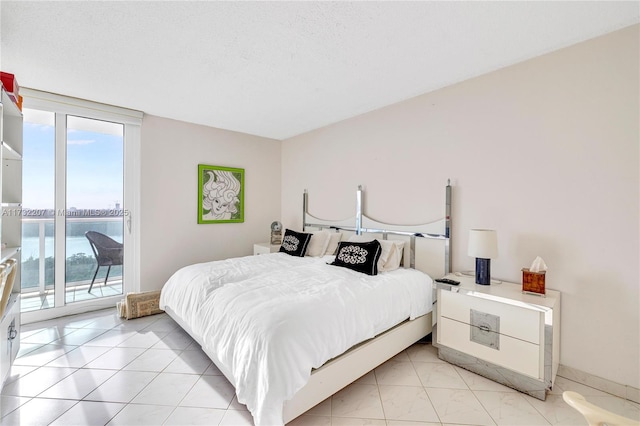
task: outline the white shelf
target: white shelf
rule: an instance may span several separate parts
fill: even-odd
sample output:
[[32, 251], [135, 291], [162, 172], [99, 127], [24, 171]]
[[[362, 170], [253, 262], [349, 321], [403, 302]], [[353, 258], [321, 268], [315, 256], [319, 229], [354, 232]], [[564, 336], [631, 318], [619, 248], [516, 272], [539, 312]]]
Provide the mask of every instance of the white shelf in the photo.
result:
[[22, 155], [18, 152], [8, 143], [3, 141], [2, 143], [2, 147], [3, 153], [2, 152], [3, 159], [17, 160], [21, 160], [22, 159]]
[[1, 250], [0, 261], [1, 264], [10, 258], [15, 256], [16, 254], [20, 252], [21, 248], [22, 247], [8, 247], [6, 248]]
[[4, 322], [4, 321], [8, 314], [10, 314], [15, 303], [17, 303], [20, 297], [20, 293], [16, 292], [12, 292], [9, 298], [6, 308], [3, 313], [0, 322]]
[[3, 87], [0, 91], [1, 91], [1, 102], [4, 109], [4, 114], [7, 114], [11, 116], [22, 117], [22, 113], [15, 102], [10, 98], [8, 93]]
[[0, 215], [0, 242], [10, 246], [0, 250], [0, 262], [4, 262], [14, 257], [19, 262], [13, 266], [16, 273], [15, 279], [7, 305], [2, 316], [0, 330], [0, 391], [19, 349], [20, 311], [20, 270], [21, 264], [19, 260], [21, 250], [20, 243], [22, 224], [22, 217], [7, 209], [14, 208], [18, 214], [21, 208], [22, 196], [22, 164], [23, 140], [23, 115], [17, 105], [3, 87], [0, 91], [0, 157], [3, 161], [0, 165], [0, 203], [3, 215]]

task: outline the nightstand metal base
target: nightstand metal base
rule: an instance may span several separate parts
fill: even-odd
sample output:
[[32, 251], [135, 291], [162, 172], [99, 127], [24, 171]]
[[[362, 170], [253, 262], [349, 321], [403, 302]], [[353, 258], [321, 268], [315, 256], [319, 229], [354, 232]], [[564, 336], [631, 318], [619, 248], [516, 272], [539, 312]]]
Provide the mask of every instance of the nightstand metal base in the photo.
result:
[[444, 346], [438, 345], [438, 352], [439, 358], [448, 362], [509, 387], [517, 390], [544, 401], [546, 398], [546, 392], [549, 387], [544, 381], [537, 380], [510, 370], [485, 361], [478, 358]]

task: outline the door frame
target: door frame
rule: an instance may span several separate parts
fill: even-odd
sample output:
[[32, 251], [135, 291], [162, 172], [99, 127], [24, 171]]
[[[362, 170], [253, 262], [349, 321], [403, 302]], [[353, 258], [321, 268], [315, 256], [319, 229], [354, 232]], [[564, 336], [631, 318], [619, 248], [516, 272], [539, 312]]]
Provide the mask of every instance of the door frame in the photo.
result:
[[[140, 149], [141, 127], [143, 116], [142, 112], [41, 91], [21, 87], [21, 93], [24, 99], [23, 104], [25, 108], [36, 109], [55, 113], [56, 133], [55, 209], [66, 208], [66, 116], [70, 115], [124, 124], [124, 189], [123, 207], [126, 213], [123, 219], [124, 260], [123, 275], [123, 295], [102, 297], [94, 300], [81, 301], [65, 304], [65, 260], [55, 256], [55, 303], [53, 308], [25, 312], [20, 315], [22, 324], [56, 318], [62, 316], [115, 307], [117, 302], [130, 292], [138, 292], [140, 287], [140, 254], [140, 223], [139, 219], [140, 203]], [[55, 215], [55, 254], [65, 247], [66, 217]]]

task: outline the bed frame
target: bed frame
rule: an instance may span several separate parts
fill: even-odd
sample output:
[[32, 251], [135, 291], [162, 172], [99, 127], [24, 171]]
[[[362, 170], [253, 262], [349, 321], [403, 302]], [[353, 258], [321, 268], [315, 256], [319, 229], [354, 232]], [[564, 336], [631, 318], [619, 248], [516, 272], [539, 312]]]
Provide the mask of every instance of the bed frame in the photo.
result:
[[[419, 340], [431, 333], [435, 317], [432, 312], [412, 320], [408, 320], [375, 337], [352, 348], [340, 356], [329, 361], [319, 368], [312, 371], [309, 381], [291, 400], [285, 402], [283, 415], [285, 423], [289, 422], [410, 346]], [[425, 224], [405, 226], [380, 223], [363, 214], [363, 191], [360, 185], [356, 193], [356, 214], [355, 218], [338, 221], [323, 220], [308, 214], [308, 194], [306, 189], [303, 196], [303, 231], [311, 228], [350, 231], [358, 235], [365, 233], [381, 235], [384, 240], [390, 235], [400, 239], [409, 237], [409, 250], [405, 250], [404, 263], [405, 267], [415, 268], [416, 262], [415, 257], [416, 239], [425, 239], [442, 240], [444, 244], [444, 274], [452, 272], [450, 252], [451, 208], [451, 186], [448, 180], [445, 192], [445, 218]], [[355, 222], [355, 227], [349, 224]]]
[[[373, 338], [354, 346], [343, 354], [327, 362], [319, 368], [313, 370], [307, 384], [297, 392], [291, 400], [285, 402], [283, 410], [283, 420], [287, 423], [299, 416], [418, 341], [431, 333], [435, 319], [433, 311], [412, 320], [407, 320]], [[391, 225], [378, 222], [363, 214], [362, 205], [362, 187], [359, 185], [356, 195], [356, 217], [340, 221], [332, 221], [316, 218], [308, 213], [308, 195], [306, 189], [303, 196], [303, 229], [312, 228], [354, 232], [357, 236], [366, 233], [381, 235], [382, 239], [387, 239], [390, 234], [397, 239], [409, 238], [409, 250], [405, 249], [404, 263], [405, 267], [415, 268], [415, 257], [416, 239], [442, 240], [444, 244], [444, 273], [451, 273], [450, 241], [451, 219], [451, 186], [449, 181], [446, 187], [445, 217], [437, 221], [420, 225]], [[180, 318], [168, 308], [165, 312], [171, 317], [202, 346], [202, 342]], [[203, 349], [229, 381], [232, 375], [224, 369], [214, 355], [208, 352]]]

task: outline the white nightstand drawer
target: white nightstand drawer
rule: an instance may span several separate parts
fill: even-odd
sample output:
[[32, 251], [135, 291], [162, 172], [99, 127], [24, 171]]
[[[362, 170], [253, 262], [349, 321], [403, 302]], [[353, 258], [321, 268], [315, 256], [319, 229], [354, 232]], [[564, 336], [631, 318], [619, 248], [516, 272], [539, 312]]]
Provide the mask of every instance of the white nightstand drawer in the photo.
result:
[[540, 378], [542, 372], [540, 364], [541, 357], [540, 346], [501, 334], [497, 334], [498, 348], [489, 347], [471, 340], [471, 325], [447, 318], [441, 317], [438, 327], [438, 343], [467, 354], [492, 363], [518, 372], [534, 378]]
[[539, 345], [542, 340], [541, 332], [544, 328], [544, 315], [541, 311], [499, 302], [482, 298], [481, 295], [471, 296], [464, 294], [447, 291], [440, 291], [438, 303], [441, 317], [450, 318], [469, 325], [471, 321], [471, 310], [488, 314], [499, 317], [499, 333]]

